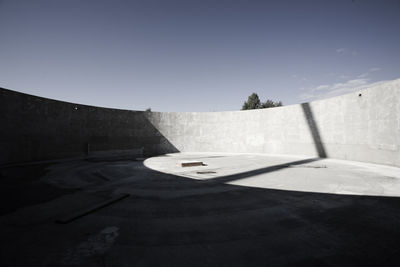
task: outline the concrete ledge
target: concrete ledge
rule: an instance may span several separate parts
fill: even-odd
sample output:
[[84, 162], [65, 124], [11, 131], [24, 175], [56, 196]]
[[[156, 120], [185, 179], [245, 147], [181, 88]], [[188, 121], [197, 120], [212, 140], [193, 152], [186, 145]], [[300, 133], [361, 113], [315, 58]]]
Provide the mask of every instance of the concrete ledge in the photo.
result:
[[101, 202], [90, 207], [80, 210], [75, 213], [66, 215], [66, 216], [55, 220], [56, 223], [62, 224], [66, 224], [75, 220], [82, 217], [101, 209], [112, 204], [128, 197], [130, 195], [128, 194], [119, 194], [107, 200]]

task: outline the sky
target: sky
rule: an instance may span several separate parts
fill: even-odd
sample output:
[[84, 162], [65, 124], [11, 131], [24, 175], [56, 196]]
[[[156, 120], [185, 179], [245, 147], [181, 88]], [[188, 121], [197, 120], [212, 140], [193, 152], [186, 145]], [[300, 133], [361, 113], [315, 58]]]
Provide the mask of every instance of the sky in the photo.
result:
[[262, 101], [269, 99], [282, 101], [284, 105], [296, 104], [346, 93], [384, 81], [400, 78], [400, 0], [316, 0], [312, 1], [292, 0], [267, 1], [249, 0], [179, 0], [13, 0], [0, 0], [0, 87], [35, 95], [71, 102], [98, 106], [136, 110], [150, 108], [154, 111], [213, 111], [240, 110], [243, 103], [251, 93], [256, 92]]

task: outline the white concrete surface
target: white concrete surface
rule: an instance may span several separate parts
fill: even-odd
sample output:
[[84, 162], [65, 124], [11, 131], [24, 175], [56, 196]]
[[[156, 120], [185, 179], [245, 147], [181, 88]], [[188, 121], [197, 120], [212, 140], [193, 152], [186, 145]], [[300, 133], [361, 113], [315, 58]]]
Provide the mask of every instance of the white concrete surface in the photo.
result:
[[323, 149], [327, 157], [341, 159], [400, 166], [400, 79], [388, 82], [356, 92], [336, 97], [303, 104], [257, 110], [201, 113], [197, 112], [178, 113], [170, 112], [153, 112], [148, 114], [150, 122], [181, 152], [220, 152], [304, 155], [311, 157], [319, 156], [318, 149]]
[[[312, 159], [307, 157], [257, 154], [235, 154], [205, 153], [176, 153], [147, 159], [143, 164], [150, 169], [183, 177], [211, 182], [218, 182], [242, 186], [296, 191], [356, 195], [383, 196], [400, 196], [400, 169], [396, 167], [349, 161], [330, 159]], [[202, 160], [206, 166], [181, 168], [177, 163], [183, 160]], [[309, 158], [309, 162], [301, 163]], [[211, 171], [211, 173], [197, 173], [204, 172]]]

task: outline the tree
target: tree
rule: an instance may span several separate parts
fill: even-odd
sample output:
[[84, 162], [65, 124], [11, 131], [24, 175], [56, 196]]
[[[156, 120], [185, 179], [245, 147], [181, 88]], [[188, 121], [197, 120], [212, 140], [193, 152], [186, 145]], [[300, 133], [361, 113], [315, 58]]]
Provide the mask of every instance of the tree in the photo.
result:
[[260, 100], [257, 94], [256, 93], [252, 93], [248, 98], [248, 100], [244, 102], [243, 107], [242, 105], [242, 110], [257, 109], [261, 108], [262, 105]]
[[262, 108], [266, 108], [277, 107], [282, 106], [282, 102], [281, 101], [277, 102], [271, 101], [273, 100], [268, 99], [266, 102], [262, 103]]
[[281, 101], [275, 102], [272, 100], [268, 99], [264, 102], [261, 102], [257, 94], [256, 93], [252, 93], [248, 98], [248, 100], [244, 102], [243, 107], [242, 105], [242, 110], [257, 109], [265, 108], [278, 107], [283, 105]]

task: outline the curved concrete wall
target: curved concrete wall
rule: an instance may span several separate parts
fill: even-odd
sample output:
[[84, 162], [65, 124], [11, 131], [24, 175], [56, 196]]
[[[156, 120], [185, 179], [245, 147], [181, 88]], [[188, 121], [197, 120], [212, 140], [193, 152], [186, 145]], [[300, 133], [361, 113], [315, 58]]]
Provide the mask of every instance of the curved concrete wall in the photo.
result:
[[292, 154], [307, 155], [311, 157], [328, 157], [400, 166], [400, 79], [353, 93], [323, 100], [302, 104], [276, 108], [245, 111], [198, 113], [151, 113], [150, 121], [179, 151], [264, 153], [273, 154]]
[[88, 154], [101, 154], [105, 152], [121, 154], [121, 152], [142, 153], [150, 155], [177, 151], [152, 125], [148, 120], [144, 112], [104, 108], [75, 104], [38, 97], [0, 88], [0, 164], [25, 162], [84, 156]]
[[87, 151], [87, 142], [92, 150], [105, 151], [133, 149], [144, 147], [145, 154], [157, 154], [171, 152], [230, 152], [307, 155], [311, 157], [328, 157], [400, 166], [400, 80], [394, 80], [362, 91], [320, 101], [270, 109], [225, 112], [185, 113], [154, 112], [150, 113], [94, 107], [63, 102], [23, 94], [4, 89], [0, 89], [0, 122], [2, 126], [0, 130], [0, 164], [15, 162], [41, 160], [84, 155]]

